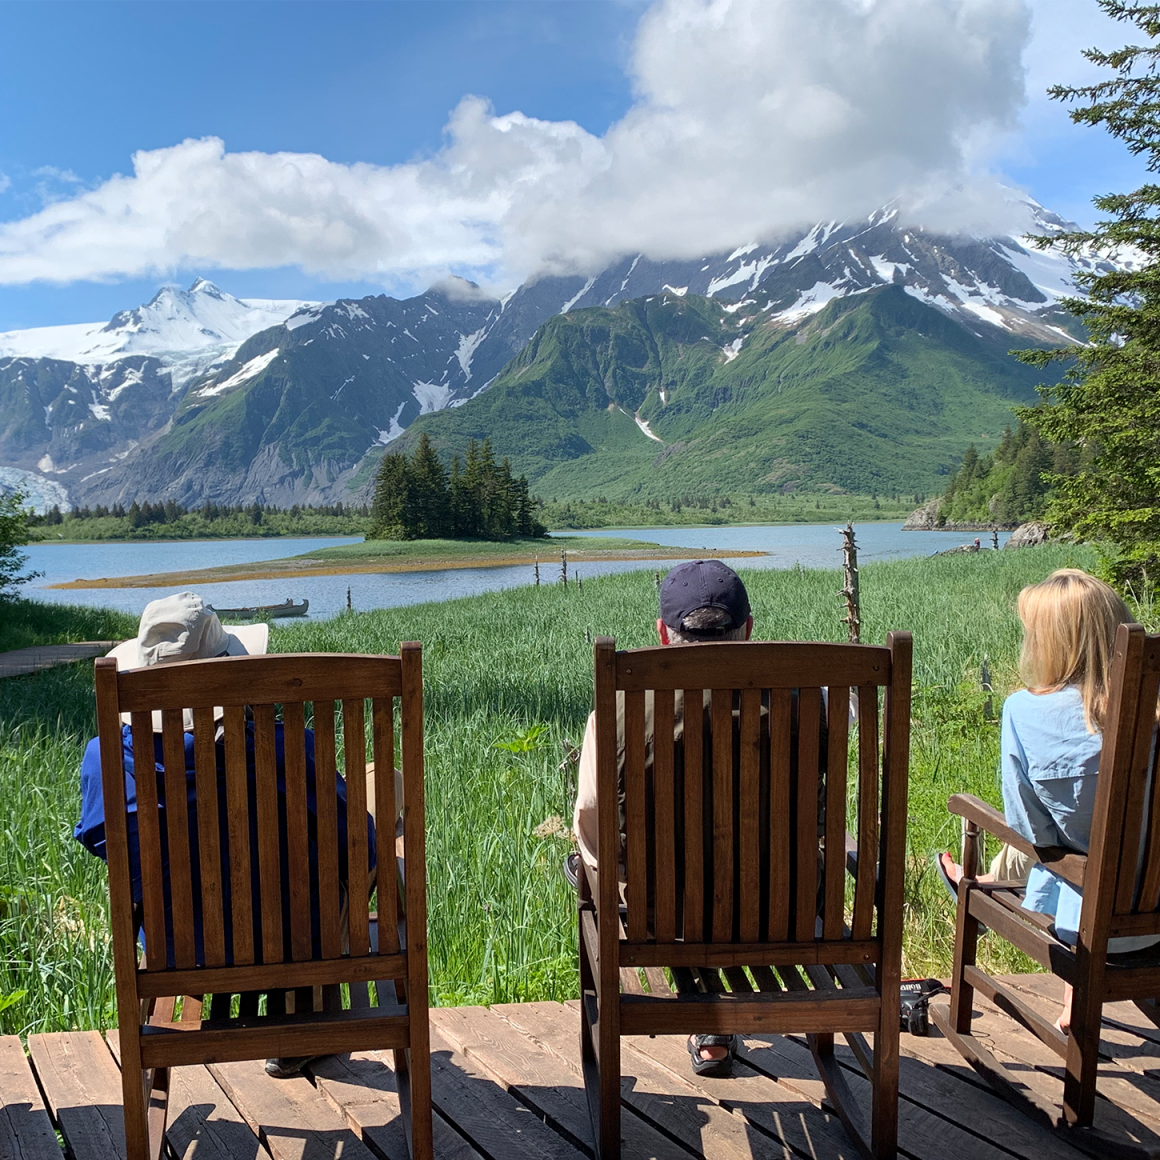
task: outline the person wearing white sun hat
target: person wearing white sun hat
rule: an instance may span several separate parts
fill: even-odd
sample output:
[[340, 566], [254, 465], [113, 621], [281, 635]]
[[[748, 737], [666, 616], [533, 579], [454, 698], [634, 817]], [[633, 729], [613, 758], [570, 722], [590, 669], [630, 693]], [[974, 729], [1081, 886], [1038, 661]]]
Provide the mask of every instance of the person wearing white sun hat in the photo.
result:
[[[213, 609], [194, 593], [183, 592], [149, 603], [143, 612], [137, 637], [118, 645], [109, 654], [124, 669], [198, 659], [266, 654], [270, 627], [266, 624], [224, 627]], [[105, 824], [99, 743], [95, 737], [87, 746], [81, 765], [81, 816], [73, 834], [91, 853], [105, 860]], [[142, 896], [141, 868], [136, 854], [137, 812], [134, 758], [129, 718], [125, 713], [122, 727], [133, 897], [139, 904]], [[197, 851], [197, 812], [192, 714], [187, 708], [184, 721], [186, 777], [192, 850]], [[345, 779], [337, 773], [335, 788], [338, 828], [339, 875], [344, 893], [347, 876], [347, 820]], [[274, 727], [280, 814], [285, 808], [284, 726], [280, 722]], [[313, 731], [308, 729], [305, 738], [308, 809], [313, 816], [316, 808]], [[375, 848], [373, 779], [368, 775], [368, 870], [375, 869]], [[160, 801], [164, 801], [160, 711], [152, 714]], [[174, 966], [168, 868], [163, 866], [163, 887], [166, 899], [167, 961]], [[269, 1060], [266, 1069], [275, 1075], [290, 1075], [300, 1070], [306, 1059]], [[195, 947], [202, 946], [200, 890], [193, 889]], [[222, 875], [227, 943], [231, 942], [229, 872]], [[247, 770], [251, 788], [255, 777], [252, 726], [247, 725]], [[219, 822], [223, 835], [228, 835], [224, 793], [219, 793]], [[283, 908], [289, 907], [287, 868], [283, 865]], [[260, 897], [254, 881], [254, 921], [260, 923]], [[251, 846], [257, 846], [256, 814], [251, 806]], [[396, 817], [401, 800], [401, 777], [396, 770]], [[224, 752], [218, 744], [218, 775], [224, 778]], [[317, 848], [314, 838], [310, 843], [310, 863], [317, 867]], [[289, 930], [289, 913], [284, 914], [284, 930]], [[214, 710], [215, 719], [224, 715], [220, 706]], [[311, 911], [318, 912], [317, 898], [313, 898]]]

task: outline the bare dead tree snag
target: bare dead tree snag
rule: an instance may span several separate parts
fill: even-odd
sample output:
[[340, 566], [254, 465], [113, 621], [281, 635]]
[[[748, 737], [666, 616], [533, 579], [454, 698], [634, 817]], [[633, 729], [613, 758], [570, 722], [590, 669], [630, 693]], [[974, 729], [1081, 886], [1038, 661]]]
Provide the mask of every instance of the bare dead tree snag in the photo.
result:
[[860, 626], [861, 622], [857, 547], [852, 523], [848, 523], [845, 529], [840, 530], [843, 537], [844, 577], [844, 585], [839, 595], [845, 598], [847, 609], [847, 615], [841, 619], [848, 625], [848, 639], [850, 643], [860, 643]]

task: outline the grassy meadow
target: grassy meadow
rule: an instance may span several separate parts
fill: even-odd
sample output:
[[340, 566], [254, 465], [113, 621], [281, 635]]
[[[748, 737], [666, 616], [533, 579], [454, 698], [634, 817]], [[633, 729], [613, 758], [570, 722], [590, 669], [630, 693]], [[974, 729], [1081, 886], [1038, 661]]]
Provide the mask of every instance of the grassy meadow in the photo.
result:
[[[591, 701], [591, 639], [607, 633], [627, 648], [655, 642], [656, 593], [652, 571], [585, 580], [582, 588], [550, 585], [274, 628], [273, 650], [394, 652], [400, 640], [420, 639], [424, 644], [430, 957], [433, 1002], [447, 1005], [571, 997], [577, 989], [573, 898], [558, 868], [566, 851], [575, 773], [565, 749], [579, 743]], [[952, 905], [929, 865], [932, 851], [958, 845], [958, 827], [945, 811], [946, 797], [964, 788], [997, 803], [998, 726], [986, 713], [979, 672], [986, 656], [995, 688], [994, 717], [1004, 694], [1015, 687], [1020, 631], [1013, 607], [1019, 589], [1063, 565], [1093, 567], [1096, 553], [1083, 547], [1052, 546], [868, 565], [861, 572], [864, 640], [880, 643], [891, 628], [908, 628], [916, 639], [904, 970], [907, 975], [947, 974], [953, 937]], [[77, 770], [84, 744], [95, 730], [90, 669], [82, 665], [0, 682], [0, 1029], [4, 1034], [104, 1025], [113, 1020], [112, 958], [105, 935], [105, 870], [70, 837], [78, 810]], [[741, 571], [751, 592], [758, 638], [843, 639], [838, 571]], [[982, 955], [998, 968], [1028, 968], [992, 938], [983, 940]]]

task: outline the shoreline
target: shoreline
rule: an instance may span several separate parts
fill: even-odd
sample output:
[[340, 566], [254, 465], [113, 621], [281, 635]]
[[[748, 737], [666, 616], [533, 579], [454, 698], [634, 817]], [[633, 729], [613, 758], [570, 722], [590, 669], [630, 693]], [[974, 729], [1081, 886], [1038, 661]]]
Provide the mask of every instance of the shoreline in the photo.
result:
[[[54, 590], [172, 587], [183, 585], [368, 573], [398, 573], [526, 565], [531, 566], [539, 560], [545, 567], [553, 567], [558, 558], [553, 554], [516, 553], [505, 555], [466, 555], [451, 557], [432, 556], [401, 559], [394, 557], [373, 557], [357, 559], [311, 559], [299, 557], [209, 568], [108, 578], [81, 579], [45, 586]], [[717, 550], [695, 549], [651, 545], [637, 549], [579, 550], [566, 548], [568, 563], [578, 564], [600, 561], [761, 557], [767, 552], [737, 549]]]

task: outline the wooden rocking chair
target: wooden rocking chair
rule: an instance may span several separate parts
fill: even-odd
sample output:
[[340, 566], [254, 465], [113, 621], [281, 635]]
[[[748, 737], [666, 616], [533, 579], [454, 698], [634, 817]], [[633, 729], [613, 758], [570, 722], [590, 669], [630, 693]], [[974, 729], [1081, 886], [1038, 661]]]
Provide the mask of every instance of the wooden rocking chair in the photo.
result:
[[[580, 864], [579, 903], [582, 1057], [598, 1160], [620, 1157], [620, 1035], [807, 1033], [827, 1092], [863, 1153], [884, 1160], [896, 1156], [902, 903], [910, 723], [911, 637], [897, 631], [885, 646], [736, 642], [617, 651], [610, 637], [596, 640], [595, 683], [599, 874]], [[834, 1056], [834, 1033], [846, 1033], [873, 1086], [870, 1122], [854, 1101]], [[857, 692], [857, 760], [847, 782], [851, 689]], [[847, 836], [848, 789], [855, 804], [857, 842]], [[846, 910], [847, 870], [854, 875], [852, 914]], [[622, 907], [616, 868], [623, 856], [626, 879]], [[622, 844], [618, 774], [622, 771], [624, 835]], [[886, 689], [881, 734], [878, 688]], [[861, 1032], [875, 1034], [872, 1054]]]
[[[1001, 813], [972, 795], [954, 795], [947, 808], [963, 818], [962, 878], [959, 888], [951, 1000], [931, 1003], [932, 1020], [985, 1080], [1016, 1107], [1096, 1156], [1155, 1157], [1156, 1148], [1106, 1135], [1093, 1127], [1103, 1002], [1133, 1001], [1150, 1020], [1159, 1023], [1155, 999], [1160, 995], [1160, 945], [1128, 955], [1108, 955], [1109, 938], [1160, 934], [1160, 795], [1154, 743], [1160, 685], [1160, 635], [1146, 635], [1140, 625], [1126, 623], [1117, 630], [1089, 851], [1087, 857], [1058, 848], [1035, 848], [1007, 825]], [[978, 883], [981, 830], [1033, 857], [1084, 892], [1077, 946], [1060, 941], [1048, 916], [1021, 909], [1022, 887], [1015, 883]], [[1065, 1066], [1062, 1110], [1019, 1084], [982, 1041], [971, 1033], [973, 994], [977, 990], [1058, 1054]], [[1065, 1034], [1010, 990], [976, 966], [977, 941], [981, 923], [1075, 988], [1069, 1034]]]
[[[119, 672], [111, 657], [96, 661], [96, 685], [128, 1160], [154, 1160], [163, 1154], [170, 1067], [175, 1065], [393, 1048], [409, 1148], [415, 1160], [432, 1157], [425, 876], [421, 648], [415, 643], [401, 645], [401, 656], [319, 655], [246, 656], [176, 663]], [[132, 898], [121, 714], [131, 713], [142, 893], [139, 909]], [[342, 703], [347, 803], [348, 919], [343, 917], [336, 793], [336, 703]], [[379, 808], [373, 881], [367, 867], [365, 704], [371, 698], [375, 796]], [[401, 890], [394, 829], [394, 698], [401, 699], [404, 885]], [[192, 710], [196, 797], [188, 794], [183, 711]], [[152, 713], [160, 709], [162, 772], [146, 777], [155, 748]], [[313, 709], [315, 776], [309, 778], [305, 737], [308, 703]], [[275, 706], [281, 706], [283, 753], [278, 754]], [[143, 927], [147, 955], [138, 961], [138, 931]], [[377, 919], [368, 909], [372, 888], [377, 891]], [[350, 1007], [343, 1010], [342, 984], [348, 984]], [[290, 894], [284, 919], [283, 880]], [[316, 788], [314, 817], [307, 801]], [[203, 1020], [205, 995], [214, 996]], [[198, 914], [203, 938], [194, 940]], [[188, 806], [196, 800], [196, 824]]]

